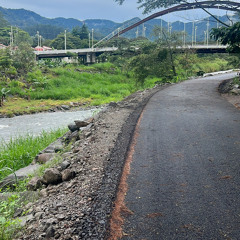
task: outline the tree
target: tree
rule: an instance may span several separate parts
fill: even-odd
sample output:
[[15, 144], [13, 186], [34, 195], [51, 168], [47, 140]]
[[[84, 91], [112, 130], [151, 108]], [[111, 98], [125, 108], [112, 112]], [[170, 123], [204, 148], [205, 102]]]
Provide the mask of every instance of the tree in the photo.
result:
[[26, 42], [31, 43], [32, 41], [30, 35], [26, 32], [22, 30], [15, 27], [12, 28], [7, 27], [1, 28], [0, 29], [0, 42], [5, 45], [9, 45], [10, 43], [10, 33], [12, 29], [13, 34], [14, 45], [17, 45], [22, 42]]
[[80, 39], [84, 40], [82, 39], [88, 39], [89, 37], [89, 32], [87, 27], [84, 23], [80, 31]]
[[211, 34], [212, 37], [216, 40], [220, 41], [220, 43], [224, 45], [228, 45], [228, 48], [227, 48], [229, 52], [238, 53], [240, 53], [240, 22], [238, 22], [233, 25], [234, 26], [227, 27], [223, 27], [216, 29], [212, 29]]
[[89, 32], [87, 27], [84, 23], [82, 27], [77, 26], [73, 28], [72, 33], [72, 35], [81, 39], [81, 40], [86, 39], [90, 38], [89, 37]]
[[12, 55], [13, 61], [13, 65], [17, 70], [19, 73], [24, 74], [25, 74], [32, 70], [32, 69], [35, 65], [36, 60], [34, 59], [36, 58], [34, 53], [29, 43], [20, 43], [17, 50], [13, 52], [13, 57]]
[[[67, 45], [67, 49], [74, 49], [87, 48], [89, 44], [87, 39], [83, 39], [82, 41], [79, 37], [74, 36], [70, 33], [67, 33], [67, 42], [66, 40]], [[63, 33], [61, 34], [59, 34], [56, 39], [55, 39], [51, 42], [50, 46], [56, 49], [64, 49], [65, 47], [65, 37]]]

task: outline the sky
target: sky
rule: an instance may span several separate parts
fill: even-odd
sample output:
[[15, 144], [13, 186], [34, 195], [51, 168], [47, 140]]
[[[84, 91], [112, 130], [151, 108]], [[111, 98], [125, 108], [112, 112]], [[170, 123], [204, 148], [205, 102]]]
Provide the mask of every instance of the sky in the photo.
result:
[[[60, 17], [71, 18], [75, 18], [79, 20], [94, 19], [105, 19], [110, 20], [121, 23], [134, 17], [138, 17], [143, 18], [148, 16], [146, 15], [142, 15], [142, 9], [138, 10], [137, 0], [126, 0], [124, 4], [122, 5], [117, 4], [114, 0], [40, 0], [42, 1], [34, 0], [0, 0], [0, 5], [1, 7], [17, 9], [22, 8], [33, 11], [40, 15], [44, 17], [53, 18]], [[178, 20], [183, 21], [187, 21], [200, 20], [207, 16], [202, 10], [197, 10], [193, 11], [189, 11], [174, 13], [164, 16], [163, 20], [173, 22]], [[223, 15], [225, 13], [221, 11], [219, 15]], [[216, 14], [218, 12], [212, 12]]]

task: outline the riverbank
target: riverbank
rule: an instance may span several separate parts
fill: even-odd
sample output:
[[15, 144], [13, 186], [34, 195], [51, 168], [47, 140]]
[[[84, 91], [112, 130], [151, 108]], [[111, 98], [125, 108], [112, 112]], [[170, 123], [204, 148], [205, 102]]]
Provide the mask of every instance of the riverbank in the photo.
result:
[[63, 182], [57, 185], [49, 185], [40, 191], [41, 197], [37, 202], [28, 204], [24, 210], [29, 210], [29, 218], [25, 231], [19, 234], [15, 239], [98, 239], [102, 239], [106, 236], [109, 223], [109, 218], [112, 209], [119, 180], [130, 141], [139, 115], [151, 96], [167, 86], [158, 86], [158, 87], [135, 93], [118, 103], [112, 103], [107, 110], [102, 112], [94, 118], [93, 122], [87, 133], [71, 145], [71, 149], [62, 156], [64, 160], [70, 162], [69, 171], [74, 170], [77, 176], [71, 180]]
[[111, 104], [107, 110], [100, 113], [94, 120], [93, 124], [89, 130], [89, 133], [79, 140], [73, 143], [69, 152], [64, 154], [64, 159], [70, 162], [69, 170], [74, 170], [77, 176], [70, 181], [64, 182], [57, 185], [49, 185], [39, 193], [43, 196], [36, 202], [27, 205], [31, 217], [26, 226], [26, 230], [19, 235], [16, 239], [44, 239], [48, 238], [63, 239], [103, 239], [108, 228], [108, 222], [116, 192], [121, 171], [130, 140], [140, 113], [150, 97], [156, 92], [167, 86], [161, 86], [155, 88], [137, 92], [128, 97], [121, 102]]

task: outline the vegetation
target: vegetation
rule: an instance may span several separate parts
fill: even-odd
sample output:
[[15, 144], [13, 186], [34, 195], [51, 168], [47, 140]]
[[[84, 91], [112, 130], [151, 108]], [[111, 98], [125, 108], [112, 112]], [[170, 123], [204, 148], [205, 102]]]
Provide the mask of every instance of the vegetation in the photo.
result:
[[29, 134], [25, 136], [20, 136], [16, 138], [12, 139], [8, 142], [2, 143], [0, 146], [0, 170], [1, 168], [0, 176], [0, 180], [2, 179], [14, 171], [15, 171], [30, 164], [38, 153], [45, 148], [51, 143], [64, 134], [68, 129], [59, 129], [48, 132], [43, 131], [39, 136], [34, 137], [33, 135]]
[[220, 43], [224, 45], [228, 45], [228, 51], [232, 53], [240, 53], [240, 22], [238, 22], [229, 27], [223, 27], [215, 29], [212, 29], [211, 34], [211, 35], [214, 39], [219, 41]]

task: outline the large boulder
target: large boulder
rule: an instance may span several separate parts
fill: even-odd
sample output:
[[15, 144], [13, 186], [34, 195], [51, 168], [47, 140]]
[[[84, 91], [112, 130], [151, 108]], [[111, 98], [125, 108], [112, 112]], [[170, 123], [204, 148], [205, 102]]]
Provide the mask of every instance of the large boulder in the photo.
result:
[[43, 179], [46, 184], [56, 184], [61, 182], [62, 180], [62, 176], [60, 172], [60, 171], [55, 168], [48, 168], [50, 169], [46, 169], [43, 176]]
[[70, 169], [65, 169], [62, 173], [62, 180], [64, 181], [68, 181], [74, 178], [76, 175], [75, 171]]
[[39, 162], [40, 164], [44, 164], [49, 161], [54, 157], [54, 154], [52, 153], [43, 153], [41, 154], [36, 157], [36, 162]]

